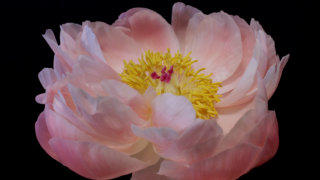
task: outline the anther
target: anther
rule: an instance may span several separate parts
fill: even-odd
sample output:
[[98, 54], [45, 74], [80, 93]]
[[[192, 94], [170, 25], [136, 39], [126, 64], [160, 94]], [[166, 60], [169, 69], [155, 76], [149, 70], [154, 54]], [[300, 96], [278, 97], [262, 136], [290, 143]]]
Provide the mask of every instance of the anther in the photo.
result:
[[151, 73], [152, 80], [153, 79], [159, 79], [161, 77], [155, 72]]

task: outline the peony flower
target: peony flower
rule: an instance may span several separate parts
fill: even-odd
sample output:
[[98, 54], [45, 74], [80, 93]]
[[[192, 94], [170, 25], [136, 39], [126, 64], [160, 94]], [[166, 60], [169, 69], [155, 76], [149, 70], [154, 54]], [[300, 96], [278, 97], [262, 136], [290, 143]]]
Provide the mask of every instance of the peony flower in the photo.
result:
[[276, 112], [268, 110], [268, 100], [274, 92], [279, 82], [281, 74], [289, 56], [283, 57], [281, 61], [276, 54], [274, 42], [257, 21], [251, 20], [250, 25], [241, 18], [222, 12], [206, 15], [197, 9], [177, 2], [173, 7], [172, 21], [170, 26], [157, 12], [143, 8], [133, 8], [124, 13], [111, 25], [101, 22], [85, 22], [81, 25], [68, 23], [61, 26], [60, 45], [56, 41], [52, 31], [48, 29], [43, 36], [54, 52], [54, 68], [45, 68], [39, 74], [39, 78], [46, 91], [35, 98], [37, 102], [45, 105], [44, 111], [40, 114], [35, 126], [37, 138], [41, 146], [50, 156], [80, 175], [92, 179], [111, 179], [133, 172], [132, 179], [235, 179], [267, 161], [276, 153], [279, 144]]

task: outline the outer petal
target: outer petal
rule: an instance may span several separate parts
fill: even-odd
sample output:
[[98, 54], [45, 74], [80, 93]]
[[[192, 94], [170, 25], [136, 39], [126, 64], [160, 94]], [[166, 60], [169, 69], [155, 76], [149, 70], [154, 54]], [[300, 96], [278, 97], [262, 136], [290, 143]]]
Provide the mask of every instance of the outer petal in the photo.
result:
[[183, 52], [185, 45], [185, 40], [186, 32], [189, 22], [190, 18], [192, 18], [194, 14], [198, 13], [202, 14], [201, 11], [193, 7], [180, 2], [178, 2], [174, 4], [172, 10], [172, 18], [171, 23], [174, 30], [180, 43], [180, 48]]
[[187, 166], [172, 161], [166, 160], [162, 163], [158, 174], [168, 176], [174, 178], [191, 180], [211, 179], [228, 180], [235, 179], [239, 177], [243, 174], [247, 172], [250, 165], [256, 158], [261, 149], [255, 146], [244, 143], [246, 144], [241, 144], [231, 149], [224, 151], [217, 155], [213, 157], [197, 163]]
[[180, 131], [186, 128], [192, 124], [196, 119], [196, 113], [191, 103], [188, 99], [183, 96], [176, 96], [172, 94], [168, 93], [167, 93], [160, 95], [155, 98], [152, 104], [153, 113], [152, 116], [152, 121], [156, 126], [163, 127], [169, 127], [179, 132]]
[[129, 9], [130, 13], [126, 13], [125, 16], [120, 16], [120, 19], [116, 21], [115, 26], [119, 26], [119, 24], [124, 24], [126, 28], [131, 29], [126, 33], [132, 38], [141, 46], [143, 51], [147, 50], [160, 51], [165, 52], [169, 47], [172, 52], [176, 52], [179, 48], [179, 44], [176, 36], [172, 28], [160, 15], [153, 11], [146, 9], [136, 9], [133, 11]]
[[194, 65], [201, 67], [206, 68], [206, 72], [213, 73], [213, 78], [217, 81], [222, 81], [226, 79], [232, 75], [236, 70], [241, 62], [242, 56], [242, 47], [241, 36], [240, 31], [237, 25], [234, 21], [232, 17], [222, 11], [221, 13], [214, 13], [207, 16], [202, 15], [198, 13], [190, 19], [186, 34], [186, 48], [184, 52], [192, 52], [192, 57], [200, 61]]
[[128, 156], [120, 152], [115, 151], [105, 146], [102, 146], [94, 143], [77, 141], [65, 140], [58, 138], [52, 138], [49, 143], [52, 148], [57, 155], [60, 162], [72, 170], [81, 175], [87, 178], [94, 179], [110, 179], [136, 171], [146, 167], [146, 163], [137, 159]]
[[55, 153], [54, 152], [51, 148], [48, 142], [51, 138], [51, 136], [49, 132], [47, 127], [44, 113], [42, 112], [39, 116], [37, 122], [35, 124], [36, 138], [37, 136], [38, 141], [43, 149], [52, 157], [55, 159], [57, 158]]

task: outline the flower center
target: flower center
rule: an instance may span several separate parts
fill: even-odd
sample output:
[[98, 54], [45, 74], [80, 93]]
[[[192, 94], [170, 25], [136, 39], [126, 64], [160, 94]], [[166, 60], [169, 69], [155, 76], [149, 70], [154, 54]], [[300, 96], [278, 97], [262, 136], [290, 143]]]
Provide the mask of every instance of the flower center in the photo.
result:
[[165, 93], [171, 93], [175, 95], [181, 95], [186, 97], [192, 104], [196, 112], [197, 118], [204, 119], [209, 119], [219, 115], [214, 107], [215, 103], [219, 102], [220, 95], [217, 94], [218, 88], [221, 87], [221, 82], [213, 82], [210, 76], [213, 74], [206, 75], [200, 72], [206, 69], [202, 68], [196, 71], [192, 68], [192, 64], [198, 61], [190, 59], [190, 52], [188, 55], [184, 56], [178, 52], [173, 56], [171, 54], [169, 49], [166, 53], [146, 51], [144, 55], [139, 59], [139, 63], [135, 63], [131, 60], [128, 62], [124, 61], [124, 71], [120, 74], [122, 81], [138, 91], [142, 94], [146, 91], [148, 87], [152, 87], [158, 95]]

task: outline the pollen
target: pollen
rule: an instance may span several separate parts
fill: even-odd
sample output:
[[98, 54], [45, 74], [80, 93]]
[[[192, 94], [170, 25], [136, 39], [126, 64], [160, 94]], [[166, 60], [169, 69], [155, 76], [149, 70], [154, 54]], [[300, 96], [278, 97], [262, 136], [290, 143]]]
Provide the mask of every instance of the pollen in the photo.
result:
[[138, 91], [139, 93], [144, 94], [149, 87], [152, 87], [158, 95], [165, 93], [171, 93], [175, 95], [181, 95], [186, 97], [192, 104], [196, 112], [197, 118], [204, 119], [210, 119], [215, 117], [219, 114], [214, 107], [215, 103], [220, 101], [217, 91], [221, 86], [221, 82], [213, 82], [212, 77], [211, 79], [212, 74], [207, 75], [201, 72], [206, 69], [204, 68], [194, 70], [192, 66], [193, 64], [199, 62], [196, 60], [192, 60], [190, 51], [185, 57], [179, 51], [172, 56], [169, 49], [166, 53], [147, 51], [139, 58], [137, 64], [131, 60], [127, 62], [124, 59], [124, 68], [122, 73], [120, 73], [122, 81]]

